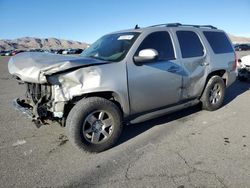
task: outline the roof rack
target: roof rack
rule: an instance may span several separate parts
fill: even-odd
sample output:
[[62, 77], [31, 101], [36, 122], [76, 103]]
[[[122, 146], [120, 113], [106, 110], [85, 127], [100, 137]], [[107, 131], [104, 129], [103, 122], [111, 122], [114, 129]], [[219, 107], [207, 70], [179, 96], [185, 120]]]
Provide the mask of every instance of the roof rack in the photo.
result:
[[187, 24], [175, 23], [167, 23], [165, 24], [161, 24], [149, 26], [150, 27], [159, 27], [163, 26], [168, 27], [181, 27], [179, 26], [184, 27], [191, 27], [202, 28], [206, 28], [217, 29], [217, 28], [211, 25], [191, 25]]

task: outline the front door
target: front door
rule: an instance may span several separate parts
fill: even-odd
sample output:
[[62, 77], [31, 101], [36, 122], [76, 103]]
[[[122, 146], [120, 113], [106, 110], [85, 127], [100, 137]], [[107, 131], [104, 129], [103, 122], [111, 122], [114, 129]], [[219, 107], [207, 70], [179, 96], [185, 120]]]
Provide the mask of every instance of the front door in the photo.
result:
[[158, 52], [159, 56], [155, 62], [142, 64], [143, 65], [137, 65], [133, 62], [128, 62], [128, 84], [129, 94], [131, 113], [150, 112], [151, 110], [155, 110], [167, 107], [180, 101], [181, 94], [182, 80], [182, 69], [179, 62], [176, 58], [172, 41], [170, 34], [166, 31], [161, 31], [159, 32], [154, 32], [146, 36], [140, 45], [135, 54], [138, 55], [139, 51], [145, 49], [154, 49]]

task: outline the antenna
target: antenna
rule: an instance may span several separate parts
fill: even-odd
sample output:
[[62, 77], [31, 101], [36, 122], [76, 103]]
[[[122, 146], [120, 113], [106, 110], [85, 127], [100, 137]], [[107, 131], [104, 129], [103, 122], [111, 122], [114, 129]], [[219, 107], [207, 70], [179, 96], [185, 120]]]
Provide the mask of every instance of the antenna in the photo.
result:
[[135, 29], [140, 29], [140, 28], [137, 23], [135, 27], [133, 28]]

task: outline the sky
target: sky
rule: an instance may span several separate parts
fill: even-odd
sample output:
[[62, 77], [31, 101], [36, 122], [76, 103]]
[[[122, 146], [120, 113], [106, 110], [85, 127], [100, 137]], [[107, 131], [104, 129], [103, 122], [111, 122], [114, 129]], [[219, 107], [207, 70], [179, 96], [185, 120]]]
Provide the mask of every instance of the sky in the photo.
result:
[[0, 0], [0, 39], [12, 39], [24, 37], [35, 37], [44, 38], [53, 37], [63, 39], [92, 43], [103, 35], [114, 31], [132, 28], [137, 24], [142, 27], [163, 23], [181, 23], [190, 24], [213, 25], [231, 34], [248, 37], [250, 37], [250, 0], [174, 0], [170, 1], [166, 0], [78, 0]]

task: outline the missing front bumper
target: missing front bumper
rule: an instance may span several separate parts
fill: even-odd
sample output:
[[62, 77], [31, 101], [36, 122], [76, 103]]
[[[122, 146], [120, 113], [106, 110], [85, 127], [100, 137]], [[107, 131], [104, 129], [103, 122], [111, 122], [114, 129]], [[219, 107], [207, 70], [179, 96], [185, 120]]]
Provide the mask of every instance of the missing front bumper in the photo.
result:
[[[65, 118], [52, 117], [52, 113], [45, 113], [49, 116], [43, 117], [41, 117], [34, 114], [34, 107], [30, 106], [29, 104], [24, 101], [26, 100], [22, 100], [18, 98], [12, 101], [14, 102], [12, 103], [15, 109], [21, 112], [28, 118], [32, 120], [32, 122], [34, 122], [37, 128], [39, 128], [43, 125], [45, 125], [49, 124], [53, 122], [58, 122], [61, 126], [65, 126]], [[36, 106], [35, 109], [37, 109]], [[61, 115], [60, 113], [59, 115]]]
[[21, 100], [18, 98], [14, 100], [13, 101], [13, 105], [15, 109], [23, 113], [28, 118], [32, 120], [38, 129], [39, 128], [43, 125], [48, 123], [45, 123], [47, 122], [41, 120], [40, 118], [36, 117], [33, 113], [33, 108], [23, 100]]
[[17, 98], [18, 99], [13, 100], [13, 105], [15, 108], [16, 109], [20, 111], [28, 117], [28, 118], [33, 119], [34, 117], [33, 113], [32, 115], [32, 110], [24, 101]]

